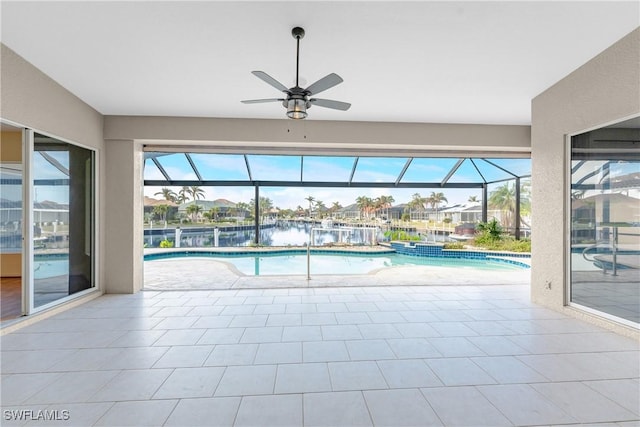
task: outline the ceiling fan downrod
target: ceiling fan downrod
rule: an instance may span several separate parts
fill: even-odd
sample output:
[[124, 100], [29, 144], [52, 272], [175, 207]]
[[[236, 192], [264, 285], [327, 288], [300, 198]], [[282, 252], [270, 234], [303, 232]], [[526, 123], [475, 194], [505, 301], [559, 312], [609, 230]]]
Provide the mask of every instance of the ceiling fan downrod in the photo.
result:
[[303, 28], [299, 27], [296, 27], [292, 29], [292, 36], [296, 39], [297, 43], [296, 60], [296, 87], [299, 87], [299, 53], [300, 39], [304, 38], [305, 32]]

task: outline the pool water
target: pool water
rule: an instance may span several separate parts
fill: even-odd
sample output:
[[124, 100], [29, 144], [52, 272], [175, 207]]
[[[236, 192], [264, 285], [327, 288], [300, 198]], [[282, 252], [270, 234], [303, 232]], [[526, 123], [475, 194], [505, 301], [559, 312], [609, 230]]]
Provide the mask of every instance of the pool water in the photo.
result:
[[61, 276], [69, 274], [69, 263], [68, 259], [57, 259], [49, 259], [35, 260], [33, 264], [33, 269], [34, 279], [42, 279], [50, 277]]
[[[350, 255], [338, 255], [312, 254], [310, 260], [310, 271], [312, 275], [331, 274], [343, 275], [350, 274], [366, 274], [377, 269], [398, 266], [422, 266], [449, 267], [498, 271], [513, 271], [522, 270], [522, 267], [504, 262], [472, 259], [459, 259], [428, 257], [414, 257], [397, 254], [367, 255], [354, 254]], [[307, 275], [307, 256], [301, 254], [254, 255], [232, 256], [199, 256], [193, 253], [189, 253], [182, 256], [205, 258], [232, 264], [238, 270], [245, 275], [256, 276], [281, 275]], [[178, 252], [165, 257], [154, 254], [152, 259], [173, 258], [180, 257]]]

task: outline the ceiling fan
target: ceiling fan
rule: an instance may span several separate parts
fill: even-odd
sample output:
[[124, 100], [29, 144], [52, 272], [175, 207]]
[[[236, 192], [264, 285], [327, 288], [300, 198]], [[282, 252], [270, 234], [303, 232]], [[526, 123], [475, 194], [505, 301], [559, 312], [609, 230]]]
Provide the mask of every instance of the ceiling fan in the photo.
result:
[[316, 98], [312, 96], [337, 85], [344, 81], [338, 74], [332, 73], [320, 79], [306, 88], [301, 88], [298, 83], [299, 71], [299, 50], [300, 40], [304, 37], [305, 33], [304, 29], [300, 27], [296, 27], [292, 29], [292, 36], [297, 40], [296, 65], [296, 85], [291, 88], [287, 88], [281, 83], [263, 71], [251, 71], [255, 76], [282, 92], [286, 93], [286, 98], [277, 98], [246, 100], [240, 101], [246, 104], [276, 102], [282, 102], [283, 106], [287, 109], [287, 116], [292, 119], [303, 119], [307, 117], [307, 109], [315, 105], [322, 107], [344, 111], [348, 110], [352, 104], [339, 101]]

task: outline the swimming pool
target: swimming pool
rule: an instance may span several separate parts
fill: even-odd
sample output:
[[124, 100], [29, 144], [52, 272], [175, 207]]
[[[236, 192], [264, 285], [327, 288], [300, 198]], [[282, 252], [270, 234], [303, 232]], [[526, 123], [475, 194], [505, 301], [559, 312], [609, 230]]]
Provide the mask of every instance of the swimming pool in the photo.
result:
[[51, 277], [69, 275], [69, 262], [67, 258], [53, 256], [51, 257], [36, 257], [33, 263], [33, 271], [34, 279], [43, 279]]
[[[354, 253], [316, 253], [311, 254], [310, 263], [310, 273], [314, 275], [331, 274], [341, 275], [354, 274], [366, 274], [378, 269], [399, 266], [422, 266], [445, 267], [498, 271], [513, 271], [522, 270], [524, 266], [518, 265], [497, 260], [490, 260], [432, 257], [422, 257], [410, 256], [393, 253], [372, 254]], [[163, 259], [188, 258], [204, 258], [231, 264], [242, 274], [250, 276], [291, 275], [307, 275], [307, 255], [301, 251], [291, 251], [269, 254], [251, 254], [247, 253], [237, 254], [226, 253], [222, 256], [214, 252], [181, 251], [177, 252], [156, 253], [145, 255], [145, 261], [150, 262]]]

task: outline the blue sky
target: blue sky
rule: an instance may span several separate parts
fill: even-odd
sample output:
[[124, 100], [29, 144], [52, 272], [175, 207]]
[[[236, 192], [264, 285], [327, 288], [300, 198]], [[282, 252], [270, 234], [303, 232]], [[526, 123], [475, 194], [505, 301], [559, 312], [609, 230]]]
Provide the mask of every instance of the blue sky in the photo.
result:
[[[304, 199], [310, 196], [322, 201], [329, 207], [336, 201], [345, 206], [355, 202], [357, 197], [364, 196], [375, 198], [382, 195], [393, 196], [396, 204], [409, 202], [415, 192], [427, 197], [432, 192], [444, 192], [449, 204], [466, 203], [471, 195], [481, 199], [481, 189], [426, 189], [364, 188], [321, 188], [281, 187], [277, 188], [261, 188], [261, 196], [269, 197], [280, 208], [308, 207], [308, 202]], [[252, 179], [257, 180], [300, 181], [302, 164], [302, 181], [344, 182], [348, 181], [353, 169], [355, 157], [289, 156], [248, 155]], [[190, 154], [204, 180], [237, 180], [244, 181], [249, 179], [245, 161], [243, 155], [199, 154]], [[395, 182], [407, 162], [407, 158], [391, 157], [359, 157], [352, 182]], [[457, 162], [457, 158], [414, 158], [400, 182], [440, 182]], [[159, 161], [172, 179], [193, 180], [197, 179], [184, 154], [176, 153], [159, 157]], [[237, 202], [247, 202], [254, 197], [254, 187], [217, 187], [204, 188], [207, 200], [222, 198]], [[37, 186], [37, 201], [51, 200], [60, 203], [68, 203], [69, 194], [67, 186]], [[34, 171], [37, 179], [62, 179], [67, 177], [36, 152], [34, 156]], [[470, 161], [466, 160], [451, 178], [449, 182], [482, 182], [478, 172]], [[492, 159], [494, 163], [517, 174], [527, 174], [530, 169], [530, 159]], [[476, 161], [479, 171], [488, 181], [507, 178], [508, 174], [483, 161]], [[145, 160], [144, 179], [165, 179], [151, 160]], [[52, 151], [48, 153], [64, 166], [68, 167], [68, 153]], [[161, 187], [145, 187], [145, 195], [158, 198], [155, 194], [160, 191]], [[10, 189], [4, 187], [3, 192], [9, 197]], [[20, 198], [18, 188], [15, 197]], [[172, 188], [177, 192], [180, 188]]]
[[[294, 156], [247, 155], [252, 180], [300, 181], [302, 168], [302, 181], [344, 182], [348, 181], [353, 169], [355, 157]], [[433, 191], [444, 192], [450, 204], [465, 203], [471, 195], [481, 199], [481, 189], [405, 189], [383, 188], [317, 188], [283, 187], [279, 188], [261, 188], [261, 196], [269, 197], [280, 208], [308, 207], [308, 203], [305, 199], [310, 195], [330, 206], [336, 201], [345, 206], [352, 203], [360, 196], [377, 197], [383, 195], [392, 195], [398, 204], [408, 202], [415, 192], [427, 197]], [[204, 180], [249, 180], [244, 157], [240, 155], [210, 154], [190, 154]], [[407, 158], [393, 157], [359, 157], [352, 182], [395, 182], [407, 162]], [[401, 182], [440, 182], [457, 162], [458, 158], [415, 158], [404, 174]], [[197, 179], [184, 154], [176, 153], [157, 157], [170, 178], [180, 180]], [[222, 198], [237, 202], [247, 202], [254, 197], [254, 187], [217, 187], [205, 188], [206, 200]], [[469, 183], [483, 182], [473, 163], [466, 159], [448, 182]], [[519, 175], [527, 175], [530, 171], [530, 159], [489, 159], [494, 163]], [[510, 178], [509, 174], [479, 159], [476, 164], [481, 174], [488, 181]], [[145, 163], [144, 179], [163, 180], [164, 177], [149, 158]], [[146, 187], [145, 195], [152, 197], [162, 187]]]

